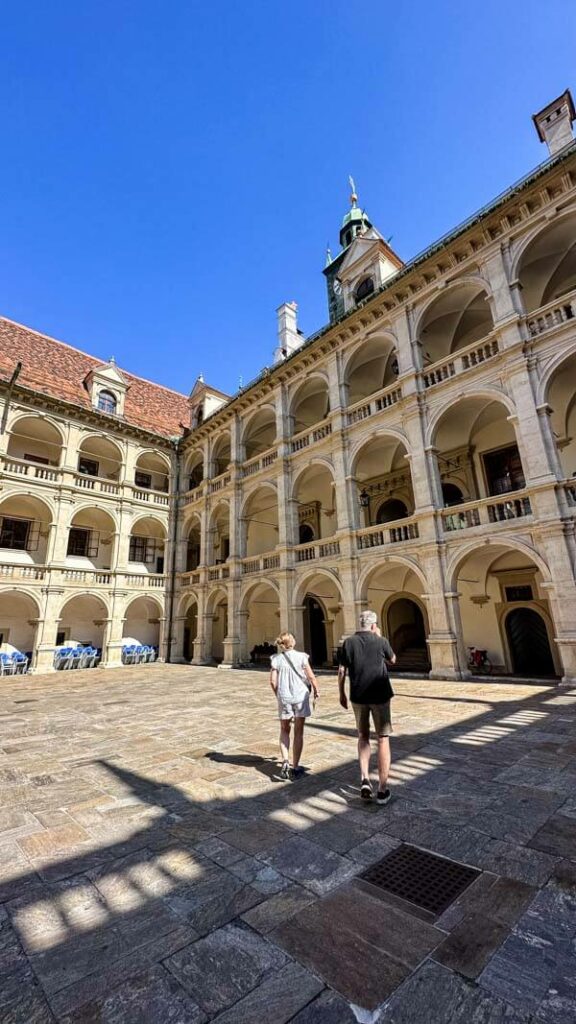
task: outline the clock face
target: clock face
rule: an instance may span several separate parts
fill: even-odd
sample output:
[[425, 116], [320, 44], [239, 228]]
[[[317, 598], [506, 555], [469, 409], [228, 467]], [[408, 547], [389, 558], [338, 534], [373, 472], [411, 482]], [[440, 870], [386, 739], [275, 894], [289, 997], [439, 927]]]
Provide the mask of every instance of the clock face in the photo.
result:
[[342, 290], [342, 286], [341, 283], [338, 278], [334, 278], [333, 283], [333, 290], [336, 295], [340, 294]]

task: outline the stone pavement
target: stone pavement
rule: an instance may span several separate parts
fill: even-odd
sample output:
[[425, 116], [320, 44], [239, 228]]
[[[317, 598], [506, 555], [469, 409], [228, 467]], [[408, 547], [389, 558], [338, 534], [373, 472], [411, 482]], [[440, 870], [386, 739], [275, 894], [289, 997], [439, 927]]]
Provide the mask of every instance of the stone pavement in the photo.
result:
[[[205, 1024], [346, 1024], [358, 1021], [403, 1024], [568, 1024], [576, 1020], [576, 693], [545, 687], [494, 683], [461, 684], [408, 680], [396, 682], [393, 801], [384, 808], [359, 802], [352, 716], [338, 709], [335, 677], [323, 676], [320, 709], [308, 726], [305, 759], [310, 774], [294, 783], [276, 781], [276, 712], [264, 673], [159, 665], [1, 680], [0, 721], [0, 1021], [4, 1024]], [[359, 873], [404, 841], [478, 868], [480, 877], [438, 918], [357, 880]]]

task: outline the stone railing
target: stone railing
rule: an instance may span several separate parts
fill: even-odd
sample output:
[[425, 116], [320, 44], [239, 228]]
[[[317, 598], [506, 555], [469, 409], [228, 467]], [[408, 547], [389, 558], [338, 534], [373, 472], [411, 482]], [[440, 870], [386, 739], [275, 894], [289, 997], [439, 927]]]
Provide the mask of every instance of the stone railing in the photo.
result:
[[182, 504], [186, 505], [199, 500], [204, 496], [205, 490], [205, 486], [204, 482], [202, 482], [187, 492], [182, 497]]
[[563, 485], [567, 503], [571, 507], [576, 508], [576, 478], [565, 481]]
[[2, 469], [4, 473], [20, 477], [24, 476], [36, 480], [52, 483], [59, 482], [62, 476], [62, 470], [58, 468], [25, 460], [14, 458], [5, 454], [1, 460]]
[[14, 564], [0, 564], [0, 581], [9, 580], [42, 581], [45, 579], [46, 571], [46, 566], [41, 566]]
[[231, 475], [228, 471], [208, 481], [207, 487], [208, 489], [208, 494], [212, 494], [224, 488], [230, 484], [231, 480]]
[[166, 492], [152, 489], [145, 489], [139, 488], [131, 484], [129, 486], [131, 490], [133, 498], [138, 501], [155, 504], [161, 506], [167, 507], [170, 501], [169, 496]]
[[442, 512], [442, 524], [444, 532], [448, 533], [527, 517], [532, 515], [532, 509], [529, 495], [525, 492], [515, 491], [502, 496], [483, 499], [456, 506]]
[[456, 352], [448, 358], [436, 362], [422, 370], [421, 374], [425, 389], [435, 385], [469, 370], [473, 367], [480, 365], [497, 355], [499, 351], [498, 337], [491, 335], [480, 343], [475, 343]]
[[379, 391], [348, 408], [346, 415], [348, 425], [354, 424], [395, 405], [402, 397], [402, 393], [401, 389], [398, 385], [394, 384]]
[[80, 489], [104, 494], [115, 495], [120, 494], [121, 486], [117, 481], [112, 481], [104, 478], [78, 473], [74, 474], [74, 485]]
[[276, 569], [280, 567], [280, 555], [274, 552], [269, 552], [242, 559], [240, 569], [241, 575], [246, 575], [258, 572]]
[[163, 574], [157, 574], [136, 573], [132, 574], [123, 574], [124, 585], [132, 588], [143, 589], [151, 588], [154, 589], [161, 589], [165, 587], [167, 582], [167, 576]]
[[358, 550], [365, 550], [370, 548], [384, 546], [416, 540], [419, 536], [418, 523], [412, 519], [403, 519], [389, 523], [370, 527], [358, 530], [356, 534]]
[[[63, 584], [86, 585], [89, 587], [98, 586], [110, 586], [114, 580], [114, 575], [111, 571], [105, 570], [94, 570], [70, 568], [65, 568], [57, 571], [59, 579]], [[53, 570], [52, 575], [55, 575]]]
[[207, 571], [207, 577], [209, 582], [227, 579], [230, 577], [230, 567], [227, 565], [210, 566]]
[[536, 337], [571, 320], [576, 320], [576, 289], [566, 295], [528, 314], [526, 321], [530, 337]]
[[296, 453], [320, 441], [332, 433], [332, 423], [326, 422], [317, 427], [300, 433], [294, 436], [290, 442], [290, 450], [292, 454]]
[[195, 570], [180, 574], [180, 583], [182, 587], [199, 585], [201, 581], [201, 574], [200, 570]]
[[277, 460], [277, 448], [272, 448], [262, 454], [251, 459], [243, 463], [241, 469], [241, 476], [244, 478], [254, 475], [261, 471], [270, 467]]
[[311, 544], [299, 545], [294, 547], [295, 559], [297, 563], [305, 562], [330, 557], [335, 557], [340, 555], [340, 543], [336, 540], [328, 540], [315, 542]]

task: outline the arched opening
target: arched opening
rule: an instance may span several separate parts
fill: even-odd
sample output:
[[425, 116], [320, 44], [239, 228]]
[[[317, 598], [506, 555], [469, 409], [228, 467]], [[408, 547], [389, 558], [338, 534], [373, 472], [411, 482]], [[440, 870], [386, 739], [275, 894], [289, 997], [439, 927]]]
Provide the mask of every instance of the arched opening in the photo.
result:
[[210, 550], [211, 558], [209, 564], [216, 565], [224, 563], [230, 557], [230, 513], [228, 504], [225, 502], [220, 502], [213, 511], [210, 524]]
[[506, 634], [510, 653], [512, 673], [522, 676], [546, 677], [555, 675], [554, 665], [545, 621], [539, 613], [530, 608], [514, 608], [506, 617]]
[[460, 504], [464, 501], [463, 495], [461, 489], [456, 485], [449, 482], [442, 482], [442, 494], [444, 507], [451, 507]]
[[308, 528], [307, 534], [311, 531], [315, 540], [332, 536], [337, 530], [337, 517], [335, 489], [333, 475], [328, 467], [320, 464], [312, 464], [298, 476], [294, 488], [294, 496], [297, 502], [298, 516], [298, 533], [304, 527]]
[[[559, 301], [576, 290], [576, 217], [570, 216], [558, 221], [542, 231], [527, 247], [521, 258], [517, 275], [521, 285], [523, 305], [526, 313], [530, 313], [550, 303]], [[573, 312], [568, 304], [565, 320], [573, 318]]]
[[138, 597], [129, 604], [126, 610], [123, 631], [123, 644], [130, 644], [153, 646], [158, 654], [160, 639], [160, 621], [162, 613], [157, 602], [150, 598], [144, 597]]
[[189, 490], [194, 490], [201, 484], [204, 478], [204, 467], [203, 456], [201, 452], [194, 452], [189, 458], [186, 465], [186, 469], [184, 475], [184, 486]]
[[[470, 649], [487, 652], [493, 675], [524, 675], [530, 677], [555, 675], [556, 658], [551, 645], [555, 632], [545, 584], [539, 566], [526, 551], [498, 542], [479, 546], [470, 551], [456, 569], [452, 589], [459, 594], [458, 604], [464, 648], [463, 655], [469, 661]], [[514, 615], [508, 624], [509, 615], [517, 611], [531, 611], [533, 615]], [[529, 623], [535, 632], [533, 638], [529, 634]], [[525, 649], [525, 654], [520, 649], [521, 643]]]
[[445, 292], [428, 307], [423, 316], [419, 331], [422, 363], [424, 367], [444, 359], [458, 351], [483, 339], [493, 330], [493, 319], [486, 292], [476, 283], [467, 283], [453, 288]]
[[211, 619], [210, 656], [214, 662], [219, 663], [223, 661], [224, 657], [224, 642], [228, 633], [228, 603], [226, 595], [220, 593], [209, 601], [209, 611]]
[[47, 560], [48, 542], [52, 520], [52, 512], [46, 504], [35, 497], [19, 494], [8, 497], [0, 505], [0, 562], [16, 564], [21, 566], [44, 565]]
[[117, 482], [120, 478], [123, 460], [121, 451], [116, 445], [106, 438], [95, 435], [83, 439], [78, 450], [78, 461], [77, 465], [78, 473], [86, 477], [93, 477]]
[[276, 421], [275, 410], [269, 406], [260, 410], [250, 419], [245, 428], [243, 437], [244, 457], [247, 461], [254, 458], [271, 448], [274, 444], [276, 439]]
[[279, 600], [277, 592], [270, 584], [262, 582], [251, 588], [242, 601], [241, 616], [244, 612], [245, 635], [242, 639], [242, 649], [241, 656], [243, 661], [248, 661], [253, 665], [261, 665], [270, 668], [270, 656], [276, 652], [275, 639], [280, 630], [279, 611]]
[[117, 411], [118, 402], [116, 396], [111, 392], [107, 390], [101, 390], [99, 393], [97, 403], [97, 409], [102, 412], [109, 414], [115, 414]]
[[196, 639], [198, 635], [198, 605], [196, 599], [193, 599], [189, 605], [186, 612], [184, 625], [183, 646], [183, 657], [188, 661], [192, 661], [194, 657]]
[[356, 303], [360, 302], [367, 298], [374, 293], [374, 281], [372, 277], [368, 276], [363, 278], [358, 285], [355, 291], [354, 296]]
[[455, 486], [466, 501], [509, 493], [525, 487], [525, 477], [514, 428], [508, 409], [501, 401], [480, 395], [468, 397], [455, 401], [440, 418], [435, 433], [435, 445], [441, 483]]
[[134, 482], [136, 487], [143, 490], [152, 490], [167, 493], [169, 489], [169, 465], [159, 454], [148, 452], [139, 456], [136, 461]]
[[357, 527], [367, 527], [404, 518], [414, 512], [414, 499], [410, 466], [406, 458], [407, 452], [406, 447], [395, 437], [384, 434], [371, 438], [357, 453], [352, 469], [356, 491], [354, 504]]
[[139, 573], [164, 574], [165, 566], [166, 527], [161, 521], [151, 516], [142, 518], [133, 525], [130, 535], [128, 559], [130, 572]]
[[346, 368], [345, 379], [347, 390], [347, 404], [352, 405], [387, 387], [395, 382], [398, 374], [398, 362], [392, 339], [376, 336], [363, 343], [352, 356]]
[[318, 571], [308, 575], [299, 583], [294, 600], [301, 604], [302, 614], [301, 626], [297, 630], [297, 645], [299, 649], [304, 649], [310, 656], [311, 663], [317, 667], [335, 665], [337, 647], [343, 634], [342, 597], [339, 586], [335, 578], [330, 574]]
[[109, 615], [106, 605], [100, 598], [90, 595], [79, 595], [68, 600], [62, 609], [55, 639], [56, 647], [66, 644], [88, 646], [101, 650], [103, 643], [105, 622]]
[[299, 524], [299, 537], [298, 544], [310, 544], [316, 539], [313, 526], [308, 522], [303, 522]]
[[63, 445], [60, 432], [48, 420], [35, 416], [19, 418], [10, 431], [7, 449], [7, 453], [10, 458], [40, 465], [55, 467], [60, 465]]
[[304, 601], [304, 634], [306, 651], [309, 653], [311, 664], [318, 667], [326, 664], [328, 660], [328, 646], [326, 634], [326, 612], [321, 600], [311, 594], [307, 594]]
[[299, 386], [294, 395], [291, 403], [292, 433], [297, 434], [323, 421], [328, 415], [330, 411], [329, 394], [327, 381], [323, 377], [312, 376]]
[[271, 487], [261, 487], [254, 491], [247, 499], [244, 506], [241, 525], [243, 557], [250, 557], [274, 550], [278, 544], [279, 528], [278, 503], [276, 491]]
[[110, 569], [112, 562], [116, 526], [111, 516], [98, 507], [88, 507], [79, 511], [74, 515], [69, 527], [66, 558], [66, 564], [71, 568], [84, 569]]
[[201, 522], [199, 516], [194, 516], [185, 529], [185, 571], [190, 572], [195, 571], [200, 564], [201, 556]]
[[231, 439], [229, 433], [226, 432], [219, 436], [214, 445], [212, 452], [212, 476], [216, 477], [221, 475], [227, 471], [230, 465], [232, 457], [231, 452]]
[[551, 425], [561, 466], [565, 479], [574, 479], [574, 501], [576, 505], [576, 352], [567, 358], [557, 367], [548, 384], [546, 398], [547, 403], [551, 410]]
[[9, 591], [2, 591], [0, 595], [0, 652], [10, 654], [18, 651], [27, 656], [29, 665], [32, 660], [36, 642], [37, 625], [40, 613], [36, 602], [29, 596], [21, 592]]
[[376, 524], [382, 524], [392, 522], [396, 520], [404, 518], [408, 516], [408, 510], [405, 503], [398, 499], [387, 499], [378, 507], [376, 515]]
[[383, 632], [387, 635], [397, 658], [396, 670], [408, 672], [427, 672], [430, 667], [427, 639], [427, 632], [423, 613], [418, 603], [411, 598], [399, 597], [391, 601], [388, 605], [386, 615], [386, 621], [382, 623]]

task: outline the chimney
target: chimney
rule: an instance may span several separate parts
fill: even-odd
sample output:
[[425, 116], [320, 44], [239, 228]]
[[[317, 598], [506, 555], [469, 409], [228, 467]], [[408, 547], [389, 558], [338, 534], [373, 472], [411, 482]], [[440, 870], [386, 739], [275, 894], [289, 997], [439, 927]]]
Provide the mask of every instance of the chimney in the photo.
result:
[[277, 310], [278, 326], [278, 346], [275, 351], [274, 356], [274, 362], [278, 363], [292, 354], [293, 351], [300, 347], [304, 339], [297, 327], [297, 304], [293, 301], [282, 304]]
[[533, 116], [533, 119], [540, 141], [546, 142], [551, 156], [557, 153], [566, 146], [575, 140], [571, 125], [576, 118], [576, 112], [573, 99], [570, 90], [566, 90], [563, 94]]

